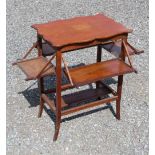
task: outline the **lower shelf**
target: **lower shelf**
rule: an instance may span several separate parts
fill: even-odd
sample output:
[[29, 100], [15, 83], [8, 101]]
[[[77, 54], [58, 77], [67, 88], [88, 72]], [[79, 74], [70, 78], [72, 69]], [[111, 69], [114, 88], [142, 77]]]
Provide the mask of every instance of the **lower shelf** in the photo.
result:
[[69, 69], [70, 75], [74, 85], [77, 86], [83, 85], [95, 82], [100, 80], [103, 79], [107, 78], [121, 75], [133, 72], [135, 71], [134, 69], [130, 67], [130, 66], [119, 59], [113, 59], [111, 60], [105, 61], [92, 64]]
[[[107, 102], [115, 101], [118, 97], [115, 95], [114, 95], [111, 97], [109, 97], [110, 94], [114, 94], [114, 92], [112, 89], [105, 85], [100, 85], [100, 87], [98, 88], [89, 89], [74, 93], [62, 96], [61, 109], [61, 114], [62, 116], [71, 113], [88, 108], [100, 105], [104, 103], [109, 103]], [[48, 104], [51, 110], [55, 113], [56, 113], [56, 104], [55, 100], [50, 100], [47, 95], [43, 94], [42, 93], [42, 98], [46, 104]]]

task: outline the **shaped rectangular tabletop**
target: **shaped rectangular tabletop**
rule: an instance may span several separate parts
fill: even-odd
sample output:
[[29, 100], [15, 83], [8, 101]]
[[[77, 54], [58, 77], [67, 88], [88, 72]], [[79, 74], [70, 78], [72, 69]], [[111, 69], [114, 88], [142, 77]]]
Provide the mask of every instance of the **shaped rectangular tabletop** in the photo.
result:
[[126, 27], [110, 18], [105, 16], [102, 14], [96, 14], [98, 15], [90, 16], [86, 16], [76, 17], [71, 19], [61, 20], [51, 22], [42, 24], [38, 24], [32, 25], [32, 28], [36, 29], [38, 34], [40, 35], [46, 40], [54, 47], [62, 47], [68, 45], [73, 45], [78, 43], [82, 43], [89, 42], [101, 39], [107, 39], [117, 35], [125, 34], [130, 32], [132, 30], [127, 29]]

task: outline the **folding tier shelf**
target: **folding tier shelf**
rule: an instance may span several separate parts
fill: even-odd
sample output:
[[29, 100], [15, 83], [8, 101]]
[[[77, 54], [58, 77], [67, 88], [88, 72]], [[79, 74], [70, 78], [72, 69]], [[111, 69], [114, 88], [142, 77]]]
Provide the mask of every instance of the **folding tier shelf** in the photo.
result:
[[[39, 79], [40, 100], [40, 104], [38, 117], [41, 117], [43, 110], [44, 105], [47, 104], [54, 113], [56, 117], [55, 126], [55, 131], [53, 139], [54, 141], [57, 140], [58, 135], [60, 127], [61, 120], [61, 116], [91, 107], [97, 106], [102, 104], [111, 102], [116, 100], [116, 117], [119, 121], [120, 117], [120, 105], [122, 89], [123, 79], [123, 75], [129, 73], [136, 72], [132, 65], [132, 63], [130, 59], [130, 55], [142, 53], [143, 52], [136, 49], [128, 43], [127, 39], [128, 37], [128, 33], [132, 33], [132, 30], [126, 28], [126, 27], [110, 18], [105, 16], [102, 14], [98, 14], [93, 16], [86, 16], [69, 19], [50, 22], [42, 24], [36, 24], [31, 26], [37, 31], [37, 41], [24, 57], [22, 61], [16, 63], [24, 72], [27, 76], [27, 80], [34, 79]], [[93, 46], [97, 46], [97, 59], [95, 63], [90, 65], [82, 66], [74, 68], [68, 68], [66, 63], [63, 57], [63, 53], [77, 50], [85, 48], [92, 47]], [[89, 84], [91, 83], [95, 83], [97, 87], [90, 89], [84, 90], [77, 93], [70, 94], [66, 95], [62, 95], [61, 92], [66, 89], [72, 88], [76, 88], [80, 86]], [[44, 76], [53, 75], [54, 73], [56, 76], [56, 89], [46, 90], [45, 89], [43, 84]], [[110, 78], [110, 77], [118, 76], [117, 90], [114, 90], [104, 83], [103, 84], [102, 79]], [[109, 52], [117, 54], [117, 59], [109, 60], [102, 62], [102, 48], [106, 49]], [[24, 60], [27, 56], [34, 47], [37, 47], [38, 51], [38, 58], [29, 60]], [[69, 84], [62, 85], [62, 63], [64, 63], [64, 70], [69, 80]], [[53, 99], [49, 98], [48, 94], [53, 93], [56, 97]], [[56, 58], [56, 67], [51, 62], [55, 56]], [[43, 57], [53, 55], [49, 60]], [[126, 62], [126, 58], [128, 58], [129, 65]]]
[[[115, 42], [111, 42], [102, 46], [105, 50], [118, 57], [120, 56], [122, 49], [121, 51], [122, 45], [122, 44], [121, 40], [119, 40]], [[126, 45], [129, 55], [134, 55], [134, 54], [138, 55], [144, 52], [145, 51], [141, 50], [135, 48], [130, 44], [127, 42], [127, 45]]]
[[[16, 66], [17, 64], [19, 68], [24, 72], [26, 76], [26, 80], [33, 80], [37, 79], [40, 72], [48, 62], [48, 60], [44, 57], [41, 56], [39, 57], [27, 60], [23, 60], [16, 63]], [[55, 74], [55, 71], [53, 66], [50, 62], [45, 68], [42, 73], [40, 77], [43, 77]]]

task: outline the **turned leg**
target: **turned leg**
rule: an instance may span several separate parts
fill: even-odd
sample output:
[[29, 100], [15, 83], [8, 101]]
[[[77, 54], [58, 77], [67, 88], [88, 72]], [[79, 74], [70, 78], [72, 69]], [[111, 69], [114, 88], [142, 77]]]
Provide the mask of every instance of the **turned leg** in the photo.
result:
[[56, 116], [55, 129], [55, 133], [53, 139], [55, 141], [57, 140], [59, 132], [61, 120], [61, 51], [57, 51], [56, 56]]

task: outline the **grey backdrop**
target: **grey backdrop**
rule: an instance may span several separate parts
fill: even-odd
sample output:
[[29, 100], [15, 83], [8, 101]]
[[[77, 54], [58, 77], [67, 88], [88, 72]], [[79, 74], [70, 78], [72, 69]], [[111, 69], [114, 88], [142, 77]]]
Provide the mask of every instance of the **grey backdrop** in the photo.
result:
[[[25, 1], [19, 0], [7, 0], [7, 155], [37, 155], [42, 154], [46, 155], [50, 154], [59, 155], [74, 155], [78, 154], [85, 155], [90, 154], [94, 155], [98, 154], [109, 155], [148, 155], [148, 54], [148, 0], [132, 0], [128, 1], [120, 0], [77, 0], [46, 0], [42, 1], [36, 0], [29, 0]], [[121, 120], [117, 121], [109, 109], [100, 107], [98, 111], [90, 114], [85, 112], [81, 117], [71, 117], [72, 119], [66, 118], [61, 125], [59, 137], [57, 142], [53, 142], [52, 139], [54, 132], [54, 125], [50, 116], [53, 117], [49, 111], [43, 112], [43, 116], [39, 119], [37, 118], [38, 108], [38, 93], [36, 81], [25, 82], [23, 77], [25, 77], [19, 69], [11, 66], [11, 63], [22, 56], [26, 50], [32, 45], [32, 42], [36, 41], [36, 32], [30, 26], [35, 23], [42, 23], [52, 20], [69, 18], [77, 16], [94, 14], [98, 12], [102, 12], [108, 16], [113, 18], [119, 22], [134, 30], [133, 33], [129, 35], [129, 40], [132, 44], [141, 49], [144, 49], [145, 53], [139, 56], [135, 56], [133, 59], [135, 68], [138, 70], [139, 74], [134, 74], [126, 75], [124, 79], [123, 94], [121, 104]], [[82, 63], [89, 64], [95, 62], [96, 48], [91, 48], [71, 53], [65, 56], [70, 65]], [[103, 60], [112, 57], [104, 51], [102, 58]], [[107, 81], [108, 84], [114, 85], [116, 79]], [[49, 87], [51, 83], [51, 79], [47, 79], [46, 85]], [[115, 108], [115, 104], [111, 105]], [[64, 92], [69, 93], [70, 91]], [[27, 89], [30, 85], [31, 87]], [[84, 89], [85, 87], [80, 88]]]

